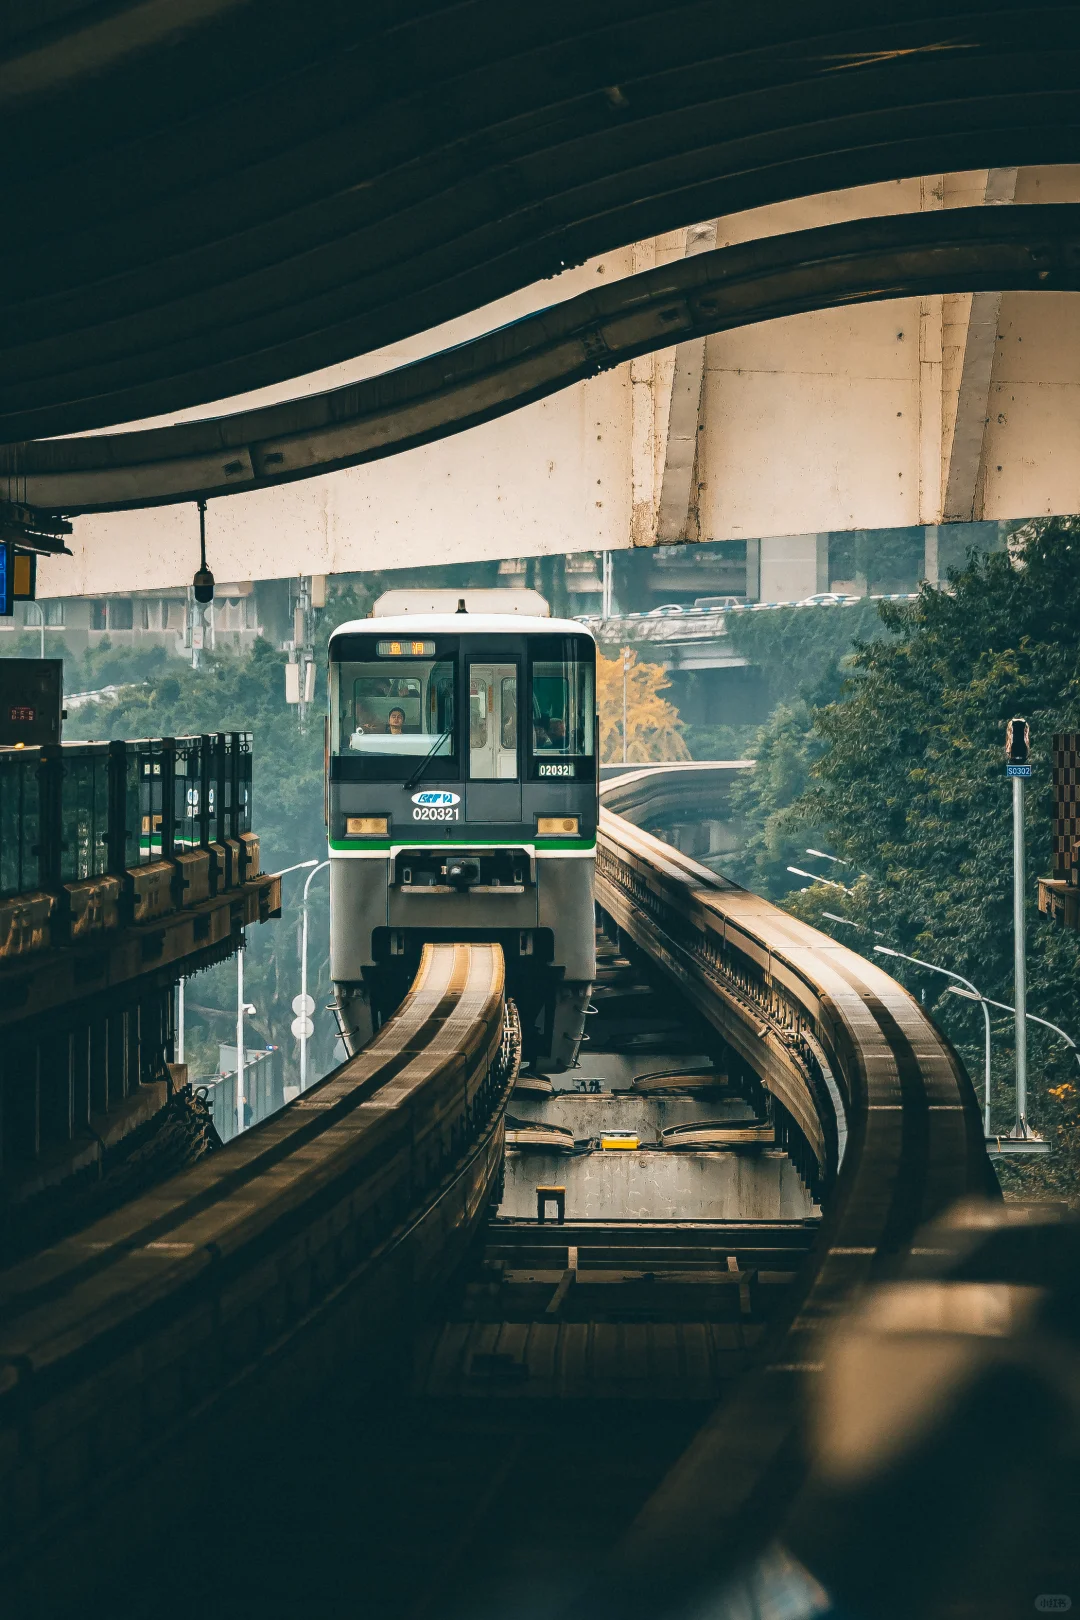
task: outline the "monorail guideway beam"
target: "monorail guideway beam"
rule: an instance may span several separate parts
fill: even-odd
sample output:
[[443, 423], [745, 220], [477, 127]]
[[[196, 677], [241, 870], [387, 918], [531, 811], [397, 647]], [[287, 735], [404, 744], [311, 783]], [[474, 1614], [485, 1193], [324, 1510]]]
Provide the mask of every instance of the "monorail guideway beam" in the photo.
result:
[[874, 6], [773, 4], [733, 19], [725, 7], [592, 0], [508, 9], [492, 0], [379, 7], [278, 3], [269, 29], [255, 0], [200, 0], [179, 10], [140, 0], [107, 7], [42, 4], [4, 9], [0, 109], [9, 229], [0, 245], [0, 275], [10, 306], [0, 329], [0, 432], [10, 439], [78, 432], [250, 391], [394, 343], [626, 243], [788, 198], [900, 178], [1008, 164], [1074, 163], [1078, 157], [1078, 5], [881, 0]]
[[335, 1379], [369, 1388], [375, 1401], [400, 1382], [409, 1364], [409, 1337], [417, 1307], [444, 1287], [465, 1255], [500, 1185], [506, 1101], [520, 1058], [520, 1031], [505, 989], [501, 952], [493, 945], [428, 946], [409, 995], [371, 1044], [287, 1106], [176, 1177], [51, 1249], [0, 1274], [0, 1498], [9, 1506], [0, 1525], [0, 1579], [12, 1614], [70, 1614], [77, 1602], [92, 1605], [153, 1546], [172, 1522], [162, 1503], [197, 1502], [213, 1458], [254, 1451], [267, 1440], [267, 1423], [288, 1424]]
[[1014, 208], [974, 207], [849, 221], [708, 251], [604, 285], [431, 356], [345, 387], [222, 417], [138, 431], [0, 445], [0, 475], [30, 508], [74, 514], [122, 510], [242, 493], [376, 460], [490, 421], [643, 354], [788, 315], [881, 300], [951, 292], [1080, 290], [1080, 204], [1038, 204]]
[[684, 1616], [781, 1531], [809, 1468], [805, 1422], [819, 1373], [830, 1371], [837, 1346], [828, 1331], [848, 1302], [904, 1258], [920, 1227], [963, 1197], [1001, 1202], [985, 1146], [978, 1098], [956, 1055], [909, 994], [874, 964], [673, 850], [618, 816], [618, 782], [605, 791], [598, 838], [597, 903], [640, 948], [674, 976], [686, 996], [755, 1069], [779, 1105], [777, 1135], [810, 1154], [819, 1182], [824, 1217], [811, 1253], [754, 1368], [704, 1426], [587, 1595], [559, 1620]]

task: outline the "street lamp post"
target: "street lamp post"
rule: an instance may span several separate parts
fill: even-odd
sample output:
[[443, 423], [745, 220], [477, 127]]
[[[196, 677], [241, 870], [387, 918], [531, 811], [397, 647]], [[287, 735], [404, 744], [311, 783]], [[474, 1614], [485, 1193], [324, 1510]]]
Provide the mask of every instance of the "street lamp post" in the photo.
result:
[[237, 953], [237, 1000], [236, 1023], [237, 1064], [236, 1075], [236, 1135], [241, 1134], [245, 1128], [244, 1113], [244, 1023], [246, 1007], [244, 997], [244, 945], [242, 941]]
[[302, 907], [301, 993], [301, 1011], [299, 1015], [301, 1023], [300, 1048], [300, 1092], [303, 1093], [307, 1085], [307, 1026], [308, 1014], [307, 1009], [308, 987], [307, 962], [308, 934], [308, 896], [311, 883], [317, 873], [330, 864], [328, 859], [318, 864], [313, 863], [304, 887]]
[[830, 912], [824, 911], [820, 914], [831, 921], [861, 931], [873, 933], [878, 938], [885, 937], [882, 931], [877, 930]]
[[184, 1036], [185, 1030], [185, 995], [184, 980], [182, 976], [177, 984], [176, 1031], [174, 1047], [177, 1064], [183, 1064], [185, 1060], [184, 1054], [185, 1050]]
[[[237, 1060], [236, 1109], [238, 1134], [244, 1130], [244, 1079], [245, 1069], [244, 1028], [245, 1012], [255, 1012], [255, 1007], [245, 1005], [244, 992], [244, 967], [243, 962], [245, 946], [242, 942], [237, 952], [237, 1001], [236, 1024]], [[276, 875], [280, 878], [294, 871], [314, 866], [318, 863], [314, 859], [293, 865]]]
[[787, 869], [790, 873], [806, 878], [821, 885], [835, 888], [845, 893], [852, 893], [845, 886], [835, 881], [823, 878], [816, 874], [789, 865]]
[[1012, 781], [1013, 823], [1013, 885], [1016, 1108], [1016, 1137], [1026, 1136], [1027, 1049], [1026, 1044], [1026, 952], [1024, 811], [1025, 781], [1032, 774], [1029, 761], [1030, 733], [1027, 721], [1018, 716], [1008, 722], [1005, 747], [1008, 776]]
[[990, 1017], [986, 1001], [970, 981], [956, 973], [886, 946], [874, 945], [875, 953], [905, 960], [946, 977], [965, 987], [972, 997], [982, 1004], [984, 1019], [984, 1130], [986, 1137], [990, 1137], [991, 1040]]
[[[1025, 1017], [1027, 1022], [1034, 1022], [1050, 1029], [1060, 1036], [1074, 1052], [1080, 1065], [1080, 1046], [1059, 1026], [1038, 1016], [1026, 1012]], [[950, 986], [950, 992], [967, 999], [976, 999], [982, 1001], [985, 1005], [994, 1007], [1003, 1011], [1015, 1014], [1016, 1008], [982, 996], [975, 992]]]

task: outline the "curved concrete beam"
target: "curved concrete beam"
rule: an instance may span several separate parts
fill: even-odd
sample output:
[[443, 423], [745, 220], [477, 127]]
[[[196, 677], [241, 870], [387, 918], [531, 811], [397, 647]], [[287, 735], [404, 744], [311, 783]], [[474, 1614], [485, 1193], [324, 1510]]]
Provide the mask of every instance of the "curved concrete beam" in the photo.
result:
[[702, 0], [557, 0], [507, 7], [504, 0], [387, 0], [379, 5], [289, 0], [41, 0], [0, 9], [0, 149], [4, 155], [4, 229], [0, 234], [0, 438], [6, 441], [102, 428], [248, 392], [397, 342], [605, 252], [699, 220], [871, 182], [993, 166], [1071, 163], [1080, 158], [1080, 3], [1076, 0], [877, 0], [870, 6], [835, 0], [735, 8]]
[[598, 288], [444, 352], [346, 387], [231, 416], [143, 431], [72, 439], [39, 440], [0, 448], [0, 474], [14, 498], [40, 508], [73, 514], [175, 503], [267, 487], [378, 459], [491, 420], [649, 351], [781, 316], [843, 305], [942, 292], [1080, 290], [1080, 204], [946, 210], [855, 221], [713, 250]]

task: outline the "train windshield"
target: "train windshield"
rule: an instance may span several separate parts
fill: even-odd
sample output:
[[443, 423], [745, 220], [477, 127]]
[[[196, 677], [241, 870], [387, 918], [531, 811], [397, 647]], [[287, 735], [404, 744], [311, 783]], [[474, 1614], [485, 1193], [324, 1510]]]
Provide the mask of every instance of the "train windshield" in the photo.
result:
[[590, 771], [594, 748], [595, 725], [594, 660], [572, 640], [566, 640], [562, 657], [543, 656], [550, 649], [537, 647], [531, 662], [531, 721], [530, 734], [533, 775], [541, 778], [555, 776], [572, 777]]
[[455, 752], [455, 660], [395, 658], [392, 665], [384, 659], [377, 662], [342, 662], [336, 666], [334, 732], [338, 755], [377, 762], [400, 761], [408, 771], [407, 761], [418, 762], [426, 756], [453, 756]]

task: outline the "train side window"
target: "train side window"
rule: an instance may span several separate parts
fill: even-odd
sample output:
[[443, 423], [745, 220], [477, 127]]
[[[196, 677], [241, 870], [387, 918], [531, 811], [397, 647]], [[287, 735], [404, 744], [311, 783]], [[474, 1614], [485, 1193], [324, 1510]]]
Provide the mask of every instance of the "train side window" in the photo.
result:
[[[558, 639], [554, 637], [535, 638], [530, 674], [530, 775], [535, 779], [590, 779], [594, 776], [595, 730], [595, 684], [593, 647], [572, 637]], [[562, 650], [561, 658], [549, 655]]]
[[480, 674], [472, 672], [470, 676], [470, 749], [474, 755], [487, 749], [488, 735], [488, 704], [490, 693], [488, 681]]
[[517, 672], [514, 664], [470, 664], [469, 675], [470, 707], [470, 777], [475, 780], [516, 780], [518, 775], [517, 754]]
[[500, 682], [501, 730], [501, 747], [505, 750], [517, 750], [517, 682], [516, 673], [511, 676], [504, 676]]

